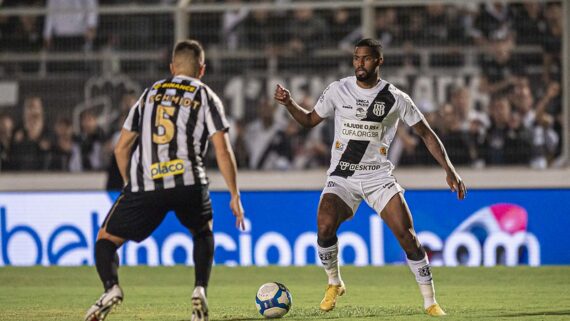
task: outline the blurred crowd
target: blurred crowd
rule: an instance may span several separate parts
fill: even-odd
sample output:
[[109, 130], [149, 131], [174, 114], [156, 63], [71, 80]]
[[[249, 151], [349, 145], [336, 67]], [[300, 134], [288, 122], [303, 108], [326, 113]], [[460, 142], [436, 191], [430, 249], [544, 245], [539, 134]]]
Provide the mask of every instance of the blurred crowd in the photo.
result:
[[[113, 14], [99, 15], [96, 10], [98, 6], [112, 6], [175, 5], [177, 0], [0, 0], [0, 8], [44, 7], [49, 10], [47, 15], [0, 16], [0, 52], [31, 52], [43, 49], [58, 51], [99, 50], [111, 48], [119, 50], [146, 50], [159, 48], [170, 43], [174, 36], [173, 14]], [[501, 1], [485, 1], [480, 3], [432, 4], [421, 6], [382, 7], [375, 8], [373, 28], [378, 39], [387, 47], [408, 45], [417, 46], [486, 44], [496, 39], [514, 36], [517, 44], [530, 44], [543, 45], [546, 51], [556, 50], [560, 42], [561, 2], [528, 1], [519, 3], [508, 3]], [[190, 12], [189, 36], [202, 40], [207, 46], [212, 45], [230, 50], [247, 49], [262, 49], [269, 53], [284, 55], [308, 53], [316, 49], [344, 47], [350, 49], [353, 43], [363, 35], [360, 9], [339, 7], [334, 9], [318, 10], [303, 6], [288, 10], [251, 9], [240, 4], [249, 3], [283, 3], [296, 2], [289, 0], [260, 0], [254, 1], [232, 0], [194, 0], [191, 4], [210, 3], [225, 3], [239, 9], [222, 12]]]
[[[454, 164], [476, 167], [510, 164], [519, 164], [541, 169], [557, 165], [562, 143], [561, 61], [562, 11], [561, 2], [534, 2], [508, 3], [495, 1], [469, 4], [387, 7], [377, 8], [374, 17], [374, 32], [386, 48], [402, 48], [402, 52], [413, 52], [413, 48], [436, 46], [475, 46], [483, 49], [475, 63], [480, 73], [480, 83], [476, 91], [461, 85], [451, 85], [444, 103], [416, 102], [443, 141]], [[43, 50], [59, 51], [138, 50], [170, 47], [173, 34], [172, 15], [113, 15], [99, 16], [89, 9], [101, 5], [174, 4], [173, 0], [149, 0], [129, 1], [107, 0], [0, 0], [1, 7], [36, 6], [74, 9], [63, 13], [53, 10], [46, 16], [0, 16], [0, 52], [31, 52]], [[303, 7], [294, 10], [280, 11], [240, 7], [241, 0], [224, 0], [239, 9], [222, 12], [191, 14], [189, 35], [204, 42], [207, 48], [225, 51], [256, 50], [269, 56], [278, 55], [317, 65], [311, 55], [316, 49], [350, 49], [363, 34], [359, 10], [342, 8], [321, 11]], [[53, 124], [45, 124], [42, 97], [24, 97], [20, 115], [0, 113], [0, 170], [49, 170], [72, 171], [103, 170], [112, 166], [112, 147], [125, 112], [137, 98], [133, 92], [124, 97], [112, 126], [89, 109], [81, 113], [77, 127], [72, 119], [60, 116]], [[325, 122], [310, 131], [301, 128], [276, 106], [270, 97], [261, 97], [247, 107], [252, 117], [233, 119], [231, 135], [240, 167], [252, 169], [303, 169], [327, 166], [334, 134], [331, 122]], [[424, 146], [409, 130], [401, 126], [389, 155], [393, 162], [402, 165], [425, 165], [434, 163]], [[515, 57], [513, 51], [524, 44], [540, 48], [539, 57]], [[304, 108], [312, 109], [315, 97], [301, 91], [294, 95]], [[454, 50], [446, 54], [443, 64], [464, 63], [460, 58], [455, 62], [450, 56], [460, 56], [462, 52]], [[401, 66], [417, 64], [414, 55], [404, 56]], [[473, 95], [483, 95], [489, 98], [487, 103], [475, 102]], [[218, 3], [223, 1], [191, 1], [194, 3]], [[265, 2], [292, 2], [283, 0]]]

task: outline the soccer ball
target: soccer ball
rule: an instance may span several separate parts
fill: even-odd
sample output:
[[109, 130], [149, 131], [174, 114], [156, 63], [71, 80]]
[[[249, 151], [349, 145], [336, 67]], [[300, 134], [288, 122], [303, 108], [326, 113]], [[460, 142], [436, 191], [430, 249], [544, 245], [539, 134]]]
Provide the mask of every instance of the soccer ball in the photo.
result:
[[256, 305], [260, 314], [267, 318], [278, 318], [283, 316], [290, 310], [292, 303], [292, 299], [291, 294], [285, 285], [275, 282], [270, 282], [262, 285], [259, 289], [256, 296]]

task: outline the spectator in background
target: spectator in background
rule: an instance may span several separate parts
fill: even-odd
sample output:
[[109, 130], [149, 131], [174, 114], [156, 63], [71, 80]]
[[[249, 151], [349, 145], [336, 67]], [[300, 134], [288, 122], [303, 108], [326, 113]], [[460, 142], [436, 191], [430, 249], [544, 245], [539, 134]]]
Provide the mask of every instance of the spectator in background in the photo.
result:
[[10, 153], [13, 136], [14, 128], [14, 122], [11, 116], [7, 114], [0, 114], [0, 171], [5, 170], [11, 170], [10, 157]]
[[529, 163], [531, 153], [532, 133], [524, 129], [520, 116], [512, 112], [511, 106], [507, 98], [500, 96], [492, 98], [489, 109], [491, 116], [491, 125], [487, 132], [485, 141], [483, 145], [483, 151], [487, 165], [525, 164]]
[[268, 170], [284, 170], [291, 168], [291, 150], [290, 143], [285, 136], [285, 129], [286, 123], [277, 120], [276, 109], [272, 101], [266, 97], [262, 97], [258, 104], [258, 118], [246, 126], [245, 139], [246, 145], [249, 156], [249, 168], [259, 170], [259, 169]]
[[457, 24], [452, 24], [448, 19], [445, 4], [430, 4], [426, 6], [426, 13], [425, 24], [423, 29], [424, 33], [424, 41], [431, 45], [437, 45], [448, 44], [452, 27], [459, 25]]
[[464, 120], [461, 119], [459, 114], [453, 105], [447, 103], [442, 106], [440, 110], [441, 125], [439, 127], [438, 135], [439, 135], [448, 152], [450, 159], [454, 164], [467, 165], [474, 165], [479, 156], [476, 140], [478, 133], [474, 133], [469, 130], [464, 130]]
[[490, 44], [493, 40], [500, 39], [512, 39], [513, 14], [507, 3], [500, 1], [488, 1], [480, 9], [479, 14], [475, 20], [473, 27], [470, 32], [472, 38], [475, 44], [480, 46]]
[[531, 44], [536, 45], [541, 43], [542, 34], [545, 32], [546, 24], [543, 13], [542, 4], [536, 1], [528, 1], [518, 5], [513, 5], [514, 9], [514, 27], [516, 34], [516, 40], [517, 44]]
[[254, 9], [244, 21], [245, 39], [247, 48], [263, 50], [270, 55], [276, 54], [275, 47], [276, 46], [275, 39], [278, 26], [268, 10], [264, 9]]
[[[329, 133], [329, 130], [333, 131], [332, 122], [326, 121], [319, 124], [312, 130], [298, 126], [298, 124], [291, 116], [287, 125], [285, 132], [286, 138], [290, 145], [292, 156], [292, 168], [299, 169], [320, 168], [327, 165], [330, 159], [330, 148], [333, 138], [328, 136], [334, 136], [334, 132]], [[299, 101], [299, 106], [306, 110], [310, 110], [315, 105], [315, 101], [305, 87], [302, 93], [302, 97]]]
[[245, 138], [246, 134], [246, 127], [242, 120], [237, 120], [232, 127], [235, 129], [235, 141], [232, 143], [235, 154], [237, 166], [240, 168], [247, 168], [249, 165], [249, 160], [248, 145]]
[[545, 14], [546, 22], [546, 29], [543, 36], [543, 45], [544, 53], [543, 58], [544, 70], [543, 79], [547, 84], [553, 81], [561, 83], [562, 66], [561, 61], [562, 37], [563, 32], [562, 13], [562, 8], [560, 3], [549, 3], [546, 8]]
[[45, 46], [49, 49], [56, 51], [78, 51], [82, 50], [91, 51], [96, 34], [98, 19], [97, 10], [97, 0], [47, 0], [47, 5], [48, 13], [45, 20], [44, 31], [43, 33]]
[[551, 85], [544, 96], [537, 102], [536, 104], [531, 89], [527, 82], [515, 87], [510, 97], [514, 110], [519, 116], [522, 122], [522, 126], [528, 131], [532, 133], [532, 156], [530, 162], [531, 167], [538, 169], [542, 169], [547, 168], [550, 162], [554, 157], [559, 141], [559, 136], [554, 127], [554, 118], [545, 111], [550, 102], [558, 96], [560, 92], [560, 86], [556, 84]]
[[326, 12], [329, 13], [326, 18], [332, 47], [334, 48], [339, 47], [342, 40], [346, 37], [352, 32], [360, 26], [359, 15], [353, 13], [347, 8], [337, 8]]
[[[376, 10], [374, 25], [376, 37], [383, 45], [385, 47], [390, 47], [395, 42], [402, 39], [402, 31], [399, 23], [396, 9], [392, 7], [386, 7]], [[348, 50], [352, 50], [357, 41], [365, 37], [365, 36], [361, 26], [351, 33], [342, 41], [341, 48]]]
[[[17, 16], [0, 16], [0, 51], [14, 51], [23, 52], [38, 51], [42, 46], [41, 24], [42, 20], [42, 16], [34, 15], [21, 15]], [[42, 0], [8, 0], [0, 4], [3, 7], [38, 7], [43, 6]]]
[[468, 132], [476, 136], [484, 136], [485, 131], [489, 126], [489, 118], [487, 114], [473, 108], [471, 97], [471, 93], [468, 88], [461, 86], [452, 87], [450, 94], [450, 104], [455, 114], [460, 126], [460, 130], [467, 133]]
[[[223, 43], [227, 49], [231, 50], [235, 50], [242, 46], [244, 42], [244, 27], [243, 25], [245, 20], [249, 14], [249, 9], [243, 6], [236, 9], [226, 10], [222, 17], [222, 33], [221, 38]], [[242, 0], [230, 0], [225, 2], [229, 5], [240, 5]]]
[[80, 167], [74, 170], [88, 171], [93, 170], [100, 170], [104, 168], [103, 153], [103, 149], [105, 142], [105, 136], [102, 129], [98, 126], [96, 114], [89, 110], [84, 110], [80, 116], [80, 129], [79, 142], [81, 158]]
[[514, 44], [511, 38], [503, 38], [494, 40], [489, 48], [492, 54], [483, 56], [481, 64], [481, 73], [480, 92], [490, 95], [506, 95], [522, 78], [526, 76], [526, 71], [524, 66], [518, 59], [513, 59], [512, 54]]
[[74, 136], [72, 122], [67, 118], [58, 118], [54, 126], [54, 134], [55, 134], [50, 153], [48, 169], [54, 171], [71, 171], [72, 169], [77, 170], [80, 166], [80, 150]]
[[39, 97], [29, 97], [24, 100], [23, 122], [23, 126], [15, 131], [11, 153], [11, 161], [13, 165], [13, 169], [20, 170], [26, 170], [35, 171], [47, 169], [50, 144], [44, 122], [44, 113], [42, 101]]
[[[327, 37], [328, 27], [325, 20], [315, 14], [312, 8], [304, 7], [300, 7], [294, 10], [293, 19], [288, 26], [289, 39], [288, 48], [293, 55], [300, 55], [309, 53], [318, 48], [322, 48], [327, 42]], [[301, 58], [302, 56], [296, 57]]]

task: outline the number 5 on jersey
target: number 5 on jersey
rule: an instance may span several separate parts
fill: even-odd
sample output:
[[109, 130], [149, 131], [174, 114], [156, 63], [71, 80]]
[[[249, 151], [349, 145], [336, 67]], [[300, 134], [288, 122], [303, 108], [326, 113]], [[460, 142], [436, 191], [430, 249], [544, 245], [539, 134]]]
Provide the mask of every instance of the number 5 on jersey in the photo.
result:
[[173, 139], [175, 130], [175, 125], [169, 117], [173, 116], [177, 108], [168, 106], [158, 105], [156, 114], [155, 125], [157, 128], [156, 133], [153, 133], [153, 142], [157, 144], [167, 144]]

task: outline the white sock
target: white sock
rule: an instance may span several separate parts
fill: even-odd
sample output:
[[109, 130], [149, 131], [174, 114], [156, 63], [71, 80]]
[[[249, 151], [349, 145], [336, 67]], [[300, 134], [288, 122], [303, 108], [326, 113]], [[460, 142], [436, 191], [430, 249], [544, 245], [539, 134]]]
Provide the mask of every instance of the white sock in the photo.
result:
[[435, 293], [429, 261], [426, 254], [423, 260], [415, 261], [407, 259], [408, 264], [412, 272], [415, 276], [417, 281], [422, 295], [424, 299], [424, 309], [426, 309], [430, 306], [437, 303], [435, 297]]
[[339, 265], [338, 258], [338, 242], [332, 246], [325, 248], [318, 246], [318, 251], [319, 257], [321, 261], [328, 276], [328, 283], [334, 285], [340, 285], [341, 281]]

